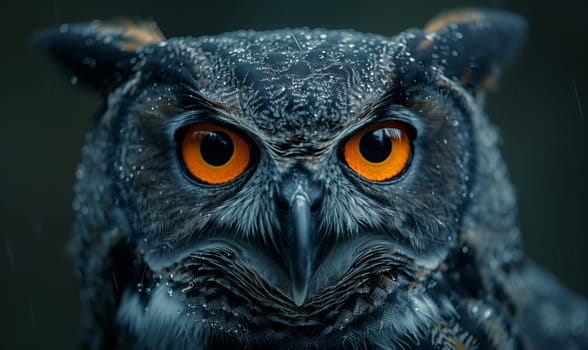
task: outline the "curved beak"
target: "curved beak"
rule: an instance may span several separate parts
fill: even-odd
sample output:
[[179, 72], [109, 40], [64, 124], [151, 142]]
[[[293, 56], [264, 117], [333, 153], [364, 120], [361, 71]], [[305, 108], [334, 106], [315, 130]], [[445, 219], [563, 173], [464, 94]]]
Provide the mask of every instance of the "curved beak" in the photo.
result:
[[289, 209], [287, 235], [287, 245], [284, 249], [284, 253], [289, 270], [291, 280], [292, 296], [294, 302], [297, 306], [301, 306], [305, 301], [308, 289], [309, 282], [313, 272], [313, 267], [317, 249], [312, 236], [314, 230], [313, 220], [311, 214], [311, 204], [308, 196], [301, 187], [298, 187], [291, 199], [289, 205]]
[[316, 233], [317, 211], [323, 199], [324, 191], [322, 183], [313, 179], [309, 171], [300, 167], [295, 167], [287, 174], [283, 178], [278, 187], [276, 199], [281, 212], [282, 235], [278, 240], [278, 248], [282, 259], [291, 281], [291, 298], [297, 306], [302, 306], [306, 299], [311, 279], [315, 271], [316, 261], [321, 244], [320, 239]]

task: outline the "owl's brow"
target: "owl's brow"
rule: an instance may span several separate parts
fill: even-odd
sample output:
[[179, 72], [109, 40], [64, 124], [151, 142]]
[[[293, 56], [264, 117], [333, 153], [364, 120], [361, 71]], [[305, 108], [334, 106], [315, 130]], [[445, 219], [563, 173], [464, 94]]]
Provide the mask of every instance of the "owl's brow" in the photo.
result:
[[410, 69], [405, 69], [401, 72], [394, 70], [389, 73], [386, 82], [387, 87], [381, 95], [375, 97], [366, 103], [361, 111], [357, 113], [355, 119], [357, 122], [374, 119], [379, 115], [379, 111], [383, 111], [393, 106], [400, 106], [409, 107], [409, 92], [407, 87], [423, 84], [431, 84], [434, 80], [422, 66], [409, 66]]
[[356, 115], [354, 119], [355, 123], [360, 122], [361, 124], [368, 123], [379, 116], [378, 111], [388, 108], [393, 105], [402, 105], [402, 101], [399, 97], [401, 94], [398, 89], [397, 83], [393, 85], [380, 95], [370, 99]]
[[181, 89], [179, 93], [183, 100], [181, 103], [181, 108], [187, 110], [185, 114], [191, 116], [198, 113], [196, 111], [209, 111], [208, 117], [219, 121], [220, 122], [229, 124], [245, 130], [251, 133], [255, 133], [259, 131], [257, 125], [249, 119], [239, 117], [242, 113], [242, 109], [236, 104], [222, 102], [208, 97], [204, 95], [189, 84], [184, 83], [180, 84]]
[[206, 97], [199, 91], [190, 85], [190, 84], [184, 83], [180, 84], [182, 90], [180, 93], [180, 95], [187, 100], [188, 104], [186, 104], [182, 107], [189, 107], [209, 108], [215, 111], [222, 112], [225, 114], [237, 114], [241, 112], [241, 110], [237, 104], [230, 104], [226, 103]]

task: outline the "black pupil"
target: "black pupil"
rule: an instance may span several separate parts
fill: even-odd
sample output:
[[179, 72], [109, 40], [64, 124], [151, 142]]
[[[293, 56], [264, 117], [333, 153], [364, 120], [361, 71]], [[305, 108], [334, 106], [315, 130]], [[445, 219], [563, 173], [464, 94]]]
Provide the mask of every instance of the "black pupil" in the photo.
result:
[[200, 147], [200, 151], [203, 159], [209, 164], [213, 166], [222, 166], [228, 162], [233, 154], [234, 148], [233, 142], [229, 136], [222, 132], [207, 132], [202, 141]]
[[374, 163], [379, 163], [388, 158], [392, 150], [391, 134], [389, 129], [385, 128], [381, 128], [369, 132], [362, 136], [359, 143], [359, 149], [362, 156], [368, 161]]

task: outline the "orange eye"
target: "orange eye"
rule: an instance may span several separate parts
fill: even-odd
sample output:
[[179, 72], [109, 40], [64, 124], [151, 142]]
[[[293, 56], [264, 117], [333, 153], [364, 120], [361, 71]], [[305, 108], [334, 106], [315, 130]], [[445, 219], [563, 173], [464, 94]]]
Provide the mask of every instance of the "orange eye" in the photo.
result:
[[408, 163], [411, 151], [411, 143], [407, 131], [407, 127], [399, 122], [390, 121], [373, 125], [366, 128], [354, 135], [346, 142], [343, 153], [344, 159], [348, 166], [355, 172], [368, 180], [377, 181], [384, 181], [389, 180], [400, 174], [404, 170]]
[[203, 182], [211, 184], [220, 184], [225, 183], [234, 179], [243, 173], [249, 164], [250, 160], [250, 149], [248, 144], [239, 136], [233, 132], [223, 127], [210, 124], [196, 124], [189, 127], [183, 136], [181, 143], [181, 156], [186, 168], [194, 177]]

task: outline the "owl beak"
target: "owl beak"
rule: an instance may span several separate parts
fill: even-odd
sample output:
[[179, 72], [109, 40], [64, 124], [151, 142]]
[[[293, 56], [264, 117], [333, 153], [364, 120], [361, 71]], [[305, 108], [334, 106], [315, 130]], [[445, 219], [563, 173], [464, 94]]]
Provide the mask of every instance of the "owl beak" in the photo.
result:
[[307, 296], [309, 285], [315, 269], [317, 256], [321, 246], [319, 238], [316, 233], [317, 212], [320, 207], [324, 193], [324, 189], [321, 182], [313, 180], [311, 175], [305, 169], [294, 168], [292, 172], [286, 175], [278, 188], [276, 197], [282, 224], [282, 235], [278, 244], [282, 260], [289, 275], [291, 283], [291, 296], [296, 306], [302, 306]]
[[313, 226], [313, 221], [308, 197], [304, 191], [297, 191], [292, 197], [290, 204], [289, 228], [287, 230], [288, 246], [284, 248], [291, 279], [292, 297], [296, 306], [301, 306], [305, 301], [312, 272], [315, 251], [312, 238]]

